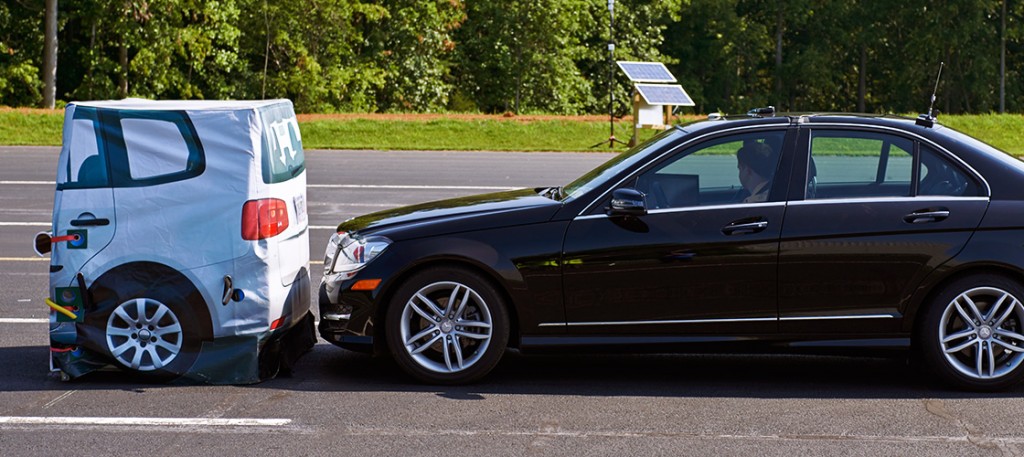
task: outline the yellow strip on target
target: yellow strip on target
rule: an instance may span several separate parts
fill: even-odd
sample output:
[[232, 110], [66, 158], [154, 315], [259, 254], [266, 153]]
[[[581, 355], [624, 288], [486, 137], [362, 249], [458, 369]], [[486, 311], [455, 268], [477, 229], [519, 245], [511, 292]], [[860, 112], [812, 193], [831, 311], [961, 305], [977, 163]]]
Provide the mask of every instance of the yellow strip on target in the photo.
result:
[[58, 312], [59, 312], [70, 318], [70, 319], [77, 320], [77, 315], [61, 306], [55, 303], [47, 297], [45, 301], [47, 305]]

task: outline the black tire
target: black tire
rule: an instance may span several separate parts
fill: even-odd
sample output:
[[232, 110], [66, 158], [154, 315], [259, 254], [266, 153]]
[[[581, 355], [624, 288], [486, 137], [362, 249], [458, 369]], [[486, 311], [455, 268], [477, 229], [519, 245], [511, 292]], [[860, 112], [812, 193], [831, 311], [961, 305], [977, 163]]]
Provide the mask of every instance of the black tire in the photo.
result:
[[948, 284], [928, 303], [917, 336], [917, 342], [926, 366], [942, 381], [957, 388], [974, 391], [997, 391], [1009, 388], [1020, 383], [1024, 377], [1024, 311], [1019, 299], [1024, 298], [1024, 289], [1019, 282], [1001, 275], [991, 274], [980, 274], [960, 278]]
[[119, 268], [103, 275], [91, 286], [92, 309], [86, 312], [83, 340], [86, 347], [105, 356], [116, 366], [144, 380], [158, 382], [172, 380], [188, 372], [199, 355], [201, 344], [210, 327], [208, 313], [202, 313], [202, 319], [197, 316], [196, 307], [202, 306], [205, 311], [205, 301], [190, 281], [179, 273], [163, 265], [148, 263], [138, 263], [129, 268]]
[[480, 379], [489, 373], [500, 360], [505, 351], [509, 336], [509, 323], [507, 307], [501, 295], [489, 281], [470, 271], [461, 268], [445, 267], [426, 270], [412, 276], [398, 288], [389, 305], [386, 317], [386, 339], [390, 353], [401, 369], [418, 380], [432, 384], [450, 385], [470, 383]]

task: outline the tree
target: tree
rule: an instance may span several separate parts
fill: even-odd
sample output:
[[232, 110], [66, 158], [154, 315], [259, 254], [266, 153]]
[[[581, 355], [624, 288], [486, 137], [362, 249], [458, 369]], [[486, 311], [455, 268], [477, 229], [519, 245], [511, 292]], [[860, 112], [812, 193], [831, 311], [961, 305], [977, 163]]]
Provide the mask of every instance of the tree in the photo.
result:
[[39, 25], [43, 18], [43, 10], [11, 3], [0, 3], [0, 104], [14, 106], [39, 106], [42, 100], [42, 83], [40, 79], [39, 50], [43, 48], [42, 36], [39, 32]]
[[43, 103], [43, 108], [53, 109], [55, 105], [56, 91], [57, 51], [58, 47], [57, 36], [57, 27], [58, 5], [57, 0], [45, 0], [44, 40], [43, 77], [44, 82]]
[[240, 0], [241, 21], [240, 54], [245, 67], [243, 72], [245, 87], [240, 90], [246, 98], [279, 97], [291, 99], [299, 112], [329, 112], [339, 110], [376, 111], [375, 91], [384, 85], [385, 72], [366, 52], [366, 36], [389, 14], [383, 6], [357, 0]]
[[592, 103], [589, 84], [575, 64], [582, 55], [581, 38], [589, 21], [589, 0], [476, 0], [467, 4], [466, 21], [457, 33], [458, 71], [456, 78], [458, 89], [476, 101], [480, 110], [487, 112], [513, 111], [518, 112], [544, 111], [562, 113], [577, 113]]

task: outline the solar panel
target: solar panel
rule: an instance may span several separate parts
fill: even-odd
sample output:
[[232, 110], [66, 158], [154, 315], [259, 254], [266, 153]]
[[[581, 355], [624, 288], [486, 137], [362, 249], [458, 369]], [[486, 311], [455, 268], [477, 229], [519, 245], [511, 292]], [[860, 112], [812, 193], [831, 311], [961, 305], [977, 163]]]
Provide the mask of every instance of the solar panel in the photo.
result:
[[617, 61], [618, 65], [631, 81], [636, 82], [656, 82], [669, 83], [678, 81], [668, 70], [663, 63], [657, 62], [645, 62]]
[[680, 85], [644, 84], [635, 84], [636, 89], [647, 103], [653, 105], [695, 106], [695, 103]]

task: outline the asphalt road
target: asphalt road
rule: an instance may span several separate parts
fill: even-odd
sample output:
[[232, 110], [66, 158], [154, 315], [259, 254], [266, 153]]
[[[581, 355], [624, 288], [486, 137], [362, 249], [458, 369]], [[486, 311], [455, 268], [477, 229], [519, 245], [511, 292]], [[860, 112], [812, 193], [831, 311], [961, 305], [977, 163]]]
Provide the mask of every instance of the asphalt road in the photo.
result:
[[[412, 384], [393, 364], [321, 343], [300, 361], [295, 374], [251, 386], [179, 386], [129, 383], [116, 371], [99, 372], [74, 382], [62, 382], [47, 375], [47, 310], [42, 300], [47, 288], [46, 259], [35, 258], [30, 243], [33, 234], [49, 226], [56, 155], [55, 148], [0, 148], [0, 368], [0, 456], [131, 455], [438, 455], [703, 455], [1024, 455], [1024, 389], [984, 396], [940, 389], [901, 360], [795, 356], [589, 355], [507, 356], [490, 377], [473, 386], [442, 388]], [[318, 262], [327, 237], [338, 222], [354, 215], [401, 205], [504, 188], [563, 184], [611, 156], [604, 154], [555, 154], [307, 151], [312, 261]]]

